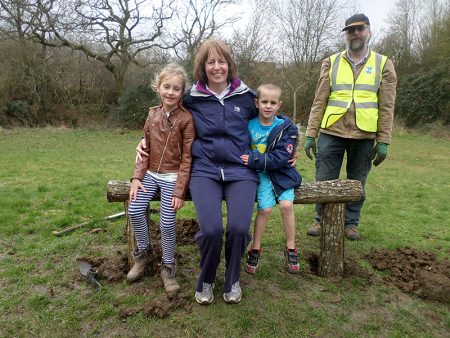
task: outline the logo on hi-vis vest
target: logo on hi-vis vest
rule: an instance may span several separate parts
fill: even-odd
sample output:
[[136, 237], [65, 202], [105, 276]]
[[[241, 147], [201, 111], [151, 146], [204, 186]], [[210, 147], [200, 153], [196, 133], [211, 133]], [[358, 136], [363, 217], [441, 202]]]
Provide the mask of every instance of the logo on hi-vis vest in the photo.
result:
[[291, 144], [287, 144], [286, 147], [286, 151], [291, 154], [293, 151], [293, 145]]
[[366, 74], [369, 75], [372, 73], [373, 69], [373, 67], [371, 66], [367, 66], [365, 69]]

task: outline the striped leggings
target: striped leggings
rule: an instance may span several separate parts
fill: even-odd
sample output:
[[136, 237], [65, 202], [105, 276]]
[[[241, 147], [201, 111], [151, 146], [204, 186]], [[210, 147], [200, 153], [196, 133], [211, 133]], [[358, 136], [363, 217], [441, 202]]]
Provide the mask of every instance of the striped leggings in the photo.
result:
[[132, 200], [130, 204], [128, 212], [139, 251], [144, 250], [150, 245], [149, 229], [146, 217], [147, 206], [159, 188], [161, 197], [160, 210], [160, 226], [161, 238], [162, 260], [162, 264], [175, 264], [175, 259], [176, 229], [175, 218], [176, 214], [173, 210], [172, 205], [172, 201], [173, 193], [176, 182], [170, 182], [158, 179], [147, 173], [142, 181], [143, 185], [147, 191], [145, 192], [139, 189], [137, 193], [137, 197], [136, 201]]

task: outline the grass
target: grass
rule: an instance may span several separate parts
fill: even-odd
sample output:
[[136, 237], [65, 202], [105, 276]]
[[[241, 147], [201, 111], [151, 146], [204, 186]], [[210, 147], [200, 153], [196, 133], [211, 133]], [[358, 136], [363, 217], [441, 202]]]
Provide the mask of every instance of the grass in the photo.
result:
[[[244, 297], [240, 304], [230, 306], [221, 301], [221, 281], [218, 277], [215, 304], [204, 307], [193, 303], [191, 312], [180, 308], [164, 319], [146, 316], [142, 313], [123, 319], [119, 317], [120, 309], [141, 305], [164, 294], [161, 287], [139, 292], [151, 278], [136, 286], [124, 282], [106, 283], [100, 292], [95, 292], [80, 278], [76, 257], [108, 257], [127, 250], [123, 238], [123, 219], [112, 221], [95, 221], [88, 226], [63, 237], [55, 237], [50, 232], [75, 224], [97, 219], [122, 211], [122, 204], [106, 202], [106, 184], [109, 179], [127, 179], [132, 170], [135, 146], [140, 137], [140, 131], [98, 130], [19, 129], [0, 131], [0, 337], [147, 336], [344, 336], [433, 337], [448, 336], [450, 329], [450, 305], [420, 299], [381, 282], [382, 274], [372, 270], [364, 256], [373, 248], [391, 249], [407, 246], [434, 252], [442, 259], [450, 256], [449, 198], [450, 178], [450, 142], [448, 138], [435, 138], [401, 130], [395, 133], [387, 160], [370, 173], [366, 188], [367, 197], [360, 226], [363, 242], [346, 242], [346, 255], [375, 274], [376, 282], [370, 284], [358, 276], [335, 282], [308, 274], [308, 262], [302, 257], [302, 270], [299, 276], [288, 275], [283, 268], [283, 233], [278, 210], [272, 215], [263, 243], [264, 248], [260, 271], [252, 278], [243, 273]], [[198, 250], [195, 245], [180, 247], [179, 279], [185, 292], [193, 295], [198, 267]], [[297, 244], [303, 253], [319, 251], [319, 240], [305, 236], [306, 225], [312, 222], [314, 210], [313, 205], [297, 205]], [[297, 164], [305, 181], [313, 181], [314, 163], [302, 155]], [[188, 203], [178, 217], [196, 217], [192, 205]], [[101, 226], [105, 232], [90, 234], [88, 229]], [[218, 276], [223, 276], [223, 262], [219, 268]]]

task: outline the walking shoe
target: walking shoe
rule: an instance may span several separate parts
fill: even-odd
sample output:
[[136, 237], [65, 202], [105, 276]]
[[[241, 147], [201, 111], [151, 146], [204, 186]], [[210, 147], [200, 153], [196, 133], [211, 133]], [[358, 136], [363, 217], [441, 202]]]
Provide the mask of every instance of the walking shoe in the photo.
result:
[[352, 240], [360, 240], [360, 235], [358, 232], [356, 227], [345, 227], [344, 232], [346, 238]]
[[225, 302], [230, 303], [239, 303], [241, 299], [242, 295], [242, 289], [241, 289], [239, 281], [238, 281], [232, 285], [232, 287], [231, 291], [227, 293], [223, 293], [223, 298]]
[[292, 249], [288, 249], [286, 246], [285, 250], [285, 254], [288, 272], [294, 274], [299, 273], [298, 253], [296, 248]]
[[261, 255], [261, 250], [253, 249], [248, 252], [248, 255], [245, 270], [248, 274], [255, 274], [257, 271], [259, 264], [259, 259]]
[[320, 223], [313, 223], [315, 224], [311, 225], [307, 232], [307, 233], [309, 236], [313, 236], [315, 237], [320, 236], [321, 230], [321, 228]]
[[135, 262], [132, 268], [128, 273], [126, 277], [127, 281], [129, 282], [133, 282], [137, 280], [144, 274], [146, 266], [150, 261], [151, 255], [153, 254], [153, 250], [151, 246], [150, 246], [145, 250], [143, 250], [139, 251], [136, 247], [135, 249], [132, 253], [133, 258]]
[[213, 302], [214, 298], [213, 291], [214, 287], [214, 283], [211, 284], [203, 282], [203, 288], [201, 292], [196, 291], [195, 293], [195, 297], [196, 301], [200, 304], [210, 304]]
[[161, 268], [161, 278], [162, 278], [165, 290], [168, 295], [172, 295], [176, 293], [180, 288], [179, 284], [177, 282], [175, 277], [176, 273], [176, 265], [174, 264], [163, 264]]

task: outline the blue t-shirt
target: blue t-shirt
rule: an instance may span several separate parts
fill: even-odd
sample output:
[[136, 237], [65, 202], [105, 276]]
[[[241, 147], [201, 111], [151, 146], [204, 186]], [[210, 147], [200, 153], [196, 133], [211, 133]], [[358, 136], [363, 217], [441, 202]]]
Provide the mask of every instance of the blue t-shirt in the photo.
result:
[[254, 152], [256, 150], [261, 153], [265, 153], [267, 148], [267, 140], [270, 133], [274, 128], [284, 122], [282, 119], [275, 117], [272, 125], [268, 126], [262, 125], [259, 121], [258, 117], [251, 119], [248, 125], [248, 129], [250, 134], [251, 140], [251, 148]]

